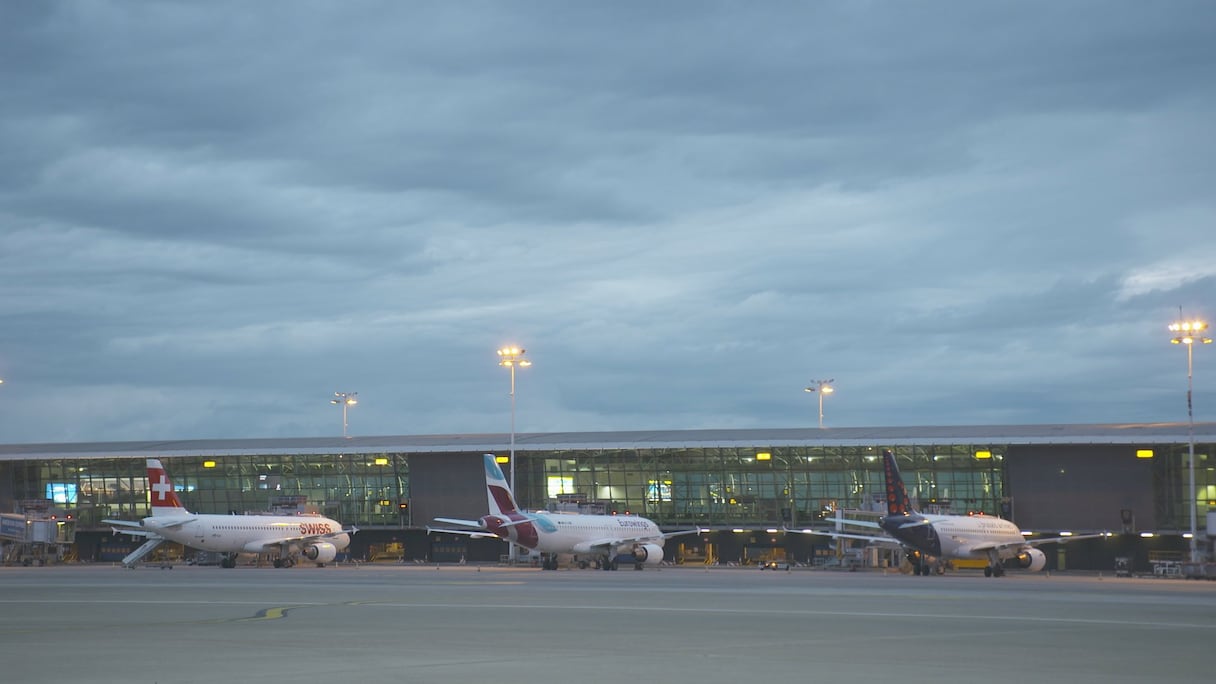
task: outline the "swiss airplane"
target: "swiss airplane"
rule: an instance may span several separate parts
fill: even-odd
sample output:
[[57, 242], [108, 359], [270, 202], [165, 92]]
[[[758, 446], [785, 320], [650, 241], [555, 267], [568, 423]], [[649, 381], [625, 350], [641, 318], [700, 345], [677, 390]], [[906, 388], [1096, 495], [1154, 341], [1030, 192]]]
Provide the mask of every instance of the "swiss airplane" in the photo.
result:
[[1109, 536], [1105, 533], [1034, 539], [1025, 538], [1017, 526], [1010, 521], [987, 515], [966, 515], [922, 514], [913, 510], [893, 454], [889, 449], [883, 451], [887, 512], [877, 523], [862, 521], [848, 521], [854, 525], [881, 528], [889, 537], [833, 532], [822, 532], [806, 530], [788, 530], [843, 538], [860, 539], [879, 544], [897, 544], [903, 548], [915, 575], [928, 575], [934, 567], [941, 574], [943, 561], [954, 559], [988, 560], [984, 572], [986, 577], [999, 577], [1005, 575], [1004, 560], [1013, 559], [1019, 567], [1032, 571], [1042, 570], [1046, 564], [1046, 556], [1037, 546], [1050, 543], [1063, 543], [1073, 540]]
[[441, 532], [466, 535], [477, 538], [499, 538], [548, 555], [544, 569], [557, 569], [557, 554], [573, 554], [577, 556], [597, 556], [599, 568], [606, 570], [618, 570], [617, 555], [632, 554], [636, 569], [661, 563], [664, 557], [663, 546], [667, 538], [700, 532], [696, 529], [665, 533], [650, 519], [629, 515], [597, 515], [570, 513], [522, 512], [517, 507], [506, 480], [493, 455], [485, 453], [484, 458], [489, 514], [475, 520], [436, 517], [436, 521], [474, 529], [428, 528], [428, 532]]
[[299, 555], [320, 566], [334, 560], [338, 552], [348, 547], [351, 536], [357, 529], [344, 530], [340, 523], [326, 517], [290, 515], [238, 515], [194, 514], [183, 507], [165, 470], [158, 459], [147, 459], [147, 469], [152, 515], [137, 522], [117, 520], [102, 520], [114, 527], [114, 532], [147, 539], [143, 545], [123, 559], [123, 565], [130, 567], [167, 540], [197, 549], [225, 554], [220, 563], [223, 568], [234, 568], [238, 553], [275, 554], [274, 567], [292, 567]]

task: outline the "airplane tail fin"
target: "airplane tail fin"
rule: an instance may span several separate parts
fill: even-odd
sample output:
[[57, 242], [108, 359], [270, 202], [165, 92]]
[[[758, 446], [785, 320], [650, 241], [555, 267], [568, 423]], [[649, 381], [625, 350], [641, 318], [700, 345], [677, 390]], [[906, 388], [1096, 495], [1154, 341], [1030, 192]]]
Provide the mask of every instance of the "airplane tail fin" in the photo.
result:
[[505, 517], [512, 513], [519, 512], [506, 479], [493, 454], [483, 454], [484, 461], [489, 509], [489, 513], [494, 516]]
[[147, 468], [148, 486], [150, 494], [152, 516], [160, 516], [181, 515], [189, 513], [182, 505], [170, 480], [166, 471], [158, 459], [147, 459]]
[[884, 450], [883, 455], [886, 492], [887, 516], [906, 515], [913, 513], [909, 498], [892, 451]]

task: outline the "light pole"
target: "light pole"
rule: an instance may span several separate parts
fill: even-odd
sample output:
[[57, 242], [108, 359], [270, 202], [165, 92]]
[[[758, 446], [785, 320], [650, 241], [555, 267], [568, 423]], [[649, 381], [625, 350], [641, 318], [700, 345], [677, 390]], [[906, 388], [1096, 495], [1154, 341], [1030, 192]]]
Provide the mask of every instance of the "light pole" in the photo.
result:
[[[510, 405], [511, 411], [510, 434], [510, 453], [509, 457], [510, 465], [510, 474], [509, 491], [518, 504], [518, 500], [515, 495], [515, 367], [527, 367], [531, 365], [530, 361], [524, 357], [526, 350], [513, 346], [500, 348], [497, 352], [500, 358], [499, 365], [507, 367], [510, 372]], [[510, 545], [510, 555], [512, 563], [517, 560], [517, 550], [515, 544]]]
[[811, 386], [806, 387], [804, 391], [818, 394], [818, 407], [819, 427], [821, 430], [824, 426], [824, 414], [823, 407], [824, 395], [834, 393], [834, 388], [830, 385], [835, 379], [828, 379], [826, 380], [813, 380]]
[[348, 427], [347, 412], [349, 406], [353, 406], [357, 404], [357, 392], [335, 392], [331, 404], [342, 405], [343, 427], [343, 438], [349, 438], [347, 433]]
[[1189, 492], [1190, 502], [1189, 511], [1190, 521], [1190, 561], [1199, 562], [1197, 542], [1197, 493], [1195, 483], [1194, 442], [1194, 428], [1192, 394], [1192, 385], [1193, 369], [1192, 350], [1194, 343], [1209, 344], [1213, 341], [1201, 333], [1208, 327], [1205, 322], [1198, 320], [1176, 322], [1168, 326], [1173, 335], [1171, 343], [1185, 345], [1187, 352], [1187, 376], [1188, 384], [1187, 395], [1188, 429]]
[[527, 350], [512, 346], [500, 349], [496, 352], [500, 358], [499, 365], [510, 369], [510, 404], [511, 408], [510, 443], [510, 490], [514, 499], [515, 493], [515, 456], [514, 452], [515, 438], [515, 367], [527, 367], [531, 365], [531, 361], [523, 357]]

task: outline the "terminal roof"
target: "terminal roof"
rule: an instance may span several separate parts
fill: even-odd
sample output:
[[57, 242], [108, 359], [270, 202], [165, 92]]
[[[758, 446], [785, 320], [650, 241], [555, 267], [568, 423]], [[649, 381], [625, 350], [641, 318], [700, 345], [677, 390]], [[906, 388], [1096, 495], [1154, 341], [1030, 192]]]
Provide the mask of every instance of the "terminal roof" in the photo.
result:
[[[579, 432], [515, 433], [516, 452], [642, 449], [693, 449], [803, 446], [816, 447], [952, 445], [1093, 444], [1186, 444], [1189, 438], [1188, 423], [1131, 423], [1123, 424], [1077, 424], [743, 429], [659, 430]], [[508, 433], [384, 436], [218, 439], [0, 445], [0, 460], [87, 458], [313, 454], [367, 454], [458, 452], [491, 453], [508, 451], [510, 440]], [[1194, 439], [1199, 442], [1216, 442], [1216, 421], [1194, 424]]]

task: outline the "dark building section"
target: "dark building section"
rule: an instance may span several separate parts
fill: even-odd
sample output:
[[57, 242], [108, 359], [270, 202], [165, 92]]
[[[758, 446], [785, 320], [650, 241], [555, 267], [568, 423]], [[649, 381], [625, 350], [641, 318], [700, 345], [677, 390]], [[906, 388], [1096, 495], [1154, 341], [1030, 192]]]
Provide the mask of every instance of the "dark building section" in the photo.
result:
[[488, 513], [488, 505], [485, 483], [485, 472], [481, 453], [431, 453], [410, 455], [411, 495], [410, 504], [411, 516], [414, 526], [424, 527], [436, 517], [462, 518], [475, 520]]
[[1134, 515], [1136, 529], [1156, 530], [1158, 526], [1154, 505], [1154, 458], [1137, 458], [1138, 447], [1123, 445], [1057, 445], [1010, 446], [1005, 459], [1010, 518], [1023, 529], [1040, 530], [1098, 530], [1123, 531], [1125, 515]]

